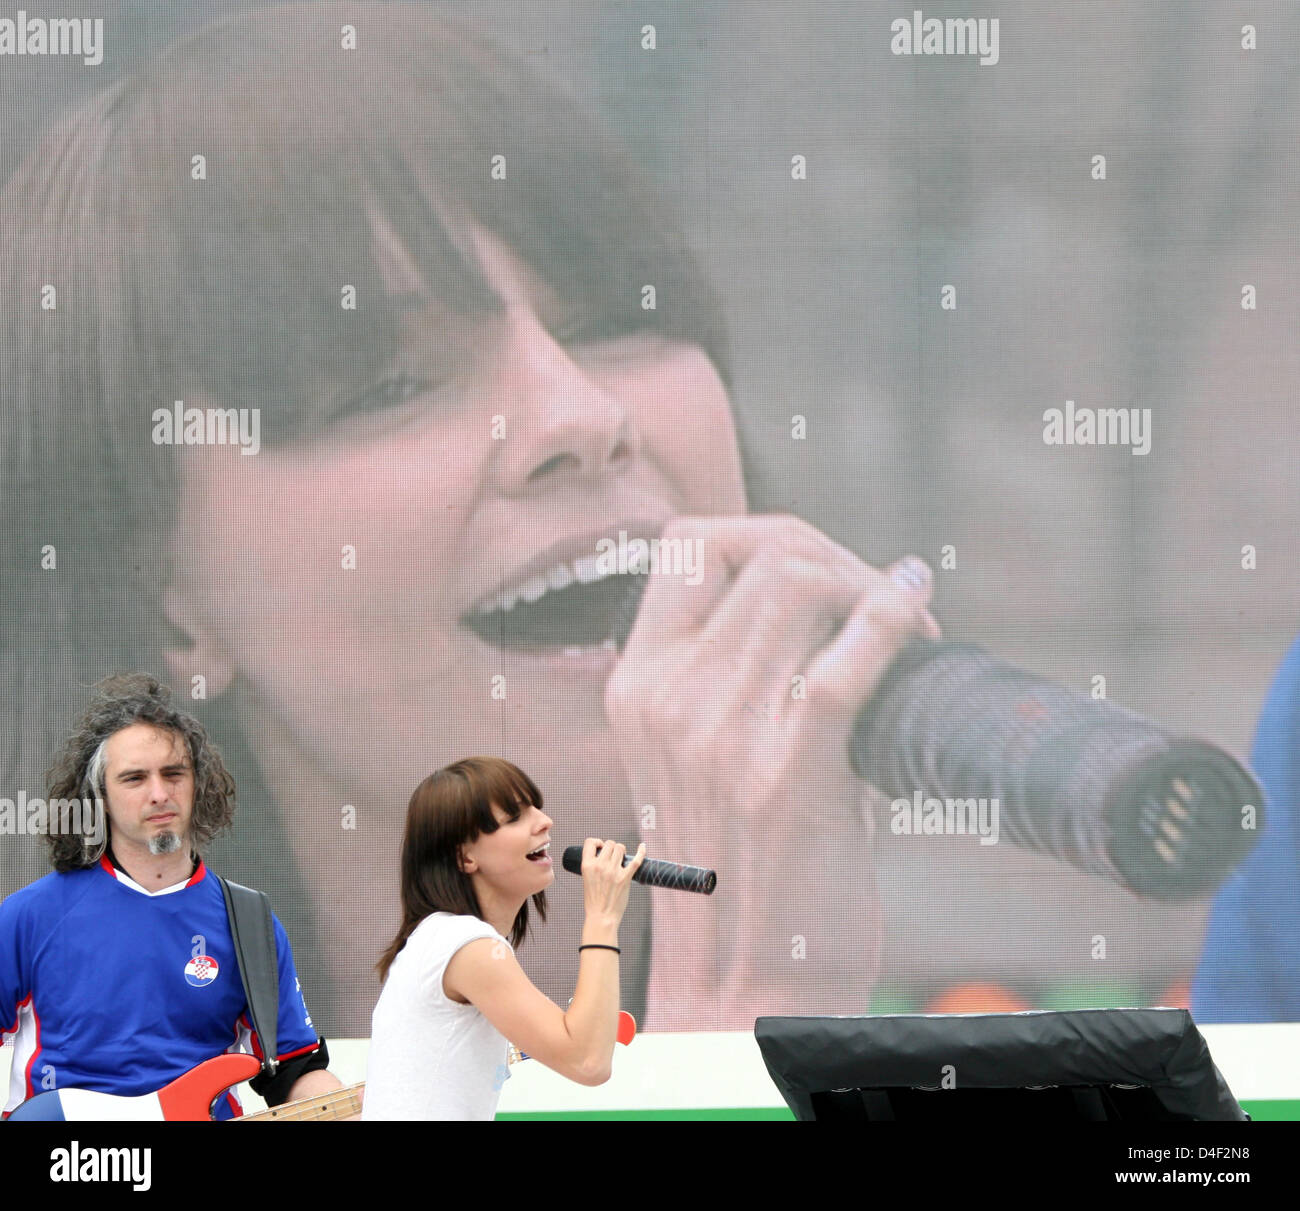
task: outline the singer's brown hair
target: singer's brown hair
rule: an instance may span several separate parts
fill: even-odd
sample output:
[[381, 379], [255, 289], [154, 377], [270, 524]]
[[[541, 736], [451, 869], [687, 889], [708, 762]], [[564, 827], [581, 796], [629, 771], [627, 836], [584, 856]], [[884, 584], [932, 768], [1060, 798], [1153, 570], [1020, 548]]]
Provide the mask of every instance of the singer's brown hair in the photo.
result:
[[[518, 767], [499, 757], [478, 756], [462, 759], [431, 774], [418, 785], [409, 800], [400, 861], [402, 920], [399, 930], [375, 966], [382, 980], [414, 929], [427, 917], [437, 911], [484, 917], [471, 880], [459, 867], [459, 847], [501, 827], [492, 810], [495, 804], [514, 822], [528, 805], [543, 809], [543, 797], [537, 785]], [[516, 949], [522, 944], [529, 926], [529, 902], [525, 901], [515, 918], [509, 940]], [[546, 919], [546, 892], [539, 892], [530, 897], [542, 921]]]

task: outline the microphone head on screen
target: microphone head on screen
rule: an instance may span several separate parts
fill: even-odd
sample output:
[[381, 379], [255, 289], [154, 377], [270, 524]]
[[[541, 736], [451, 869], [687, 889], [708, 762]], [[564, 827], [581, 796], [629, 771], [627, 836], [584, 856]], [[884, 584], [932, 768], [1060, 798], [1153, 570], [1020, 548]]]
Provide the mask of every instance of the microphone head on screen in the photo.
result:
[[914, 639], [888, 669], [857, 721], [849, 749], [854, 770], [895, 802], [913, 797], [918, 814], [924, 801], [944, 809], [982, 803], [998, 806], [999, 837], [1123, 885], [1136, 894], [1160, 900], [1190, 900], [1210, 895], [1255, 846], [1262, 826], [1262, 789], [1243, 765], [1218, 746], [1171, 733], [1150, 719], [1027, 673], [972, 645]]
[[1172, 741], [1166, 750], [1143, 763], [1112, 789], [1105, 813], [1111, 829], [1110, 854], [1126, 885], [1139, 894], [1162, 900], [1180, 900], [1208, 896], [1242, 862], [1257, 842], [1262, 790], [1247, 770], [1223, 750], [1203, 742], [1182, 738]]

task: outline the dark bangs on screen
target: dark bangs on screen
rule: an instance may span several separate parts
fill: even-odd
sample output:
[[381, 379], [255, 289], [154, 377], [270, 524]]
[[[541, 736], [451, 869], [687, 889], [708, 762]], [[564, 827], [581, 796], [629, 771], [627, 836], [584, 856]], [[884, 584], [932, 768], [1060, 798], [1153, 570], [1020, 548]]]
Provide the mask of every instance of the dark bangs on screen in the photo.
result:
[[[702, 347], [731, 386], [723, 309], [672, 219], [616, 139], [559, 87], [470, 28], [424, 8], [315, 4], [261, 12], [222, 23], [181, 43], [125, 87], [112, 115], [94, 208], [112, 283], [129, 324], [124, 357], [146, 376], [147, 397], [169, 404], [181, 383], [216, 406], [261, 408], [263, 443], [272, 446], [313, 434], [328, 420], [333, 404], [372, 385], [395, 357], [406, 301], [389, 295], [379, 258], [374, 215], [394, 234], [422, 281], [421, 293], [464, 316], [489, 315], [501, 306], [476, 264], [468, 228], [475, 223], [502, 238], [561, 297], [568, 322], [592, 340], [645, 327]], [[344, 25], [357, 27], [357, 50], [339, 46]], [[644, 286], [655, 286], [657, 307], [642, 308]], [[344, 287], [355, 288], [355, 309], [343, 307]]]

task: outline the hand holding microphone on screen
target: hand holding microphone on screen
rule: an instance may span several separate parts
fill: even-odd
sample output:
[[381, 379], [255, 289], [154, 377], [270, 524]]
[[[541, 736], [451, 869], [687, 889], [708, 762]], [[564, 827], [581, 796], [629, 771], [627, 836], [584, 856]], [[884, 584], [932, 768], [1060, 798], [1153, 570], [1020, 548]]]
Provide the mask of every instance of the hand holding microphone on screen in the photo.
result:
[[[703, 574], [694, 583], [665, 573], [649, 577], [622, 656], [605, 685], [606, 713], [645, 836], [657, 851], [718, 872], [716, 895], [653, 896], [648, 1028], [668, 1029], [699, 1018], [691, 993], [718, 999], [722, 1029], [750, 1029], [756, 1012], [818, 1012], [828, 986], [870, 988], [879, 970], [880, 914], [870, 850], [872, 793], [844, 758], [858, 707], [908, 640], [940, 634], [927, 610], [931, 581], [919, 561], [886, 572], [871, 567], [800, 519], [765, 515], [675, 519], [664, 529], [664, 540], [697, 543]], [[791, 936], [807, 939], [807, 960], [790, 962]]]
[[[919, 817], [922, 794], [930, 805], [1000, 803], [1007, 837], [1016, 844], [1118, 882], [1138, 894], [1165, 900], [1191, 899], [1211, 891], [1250, 851], [1260, 831], [1261, 790], [1250, 774], [1224, 750], [1205, 742], [1173, 735], [1153, 721], [1024, 672], [971, 645], [937, 641], [933, 635], [909, 642], [859, 709], [846, 752], [854, 771], [901, 804], [914, 797]], [[630, 593], [624, 619], [628, 631], [635, 617], [636, 592]], [[910, 579], [907, 562], [895, 571]]]

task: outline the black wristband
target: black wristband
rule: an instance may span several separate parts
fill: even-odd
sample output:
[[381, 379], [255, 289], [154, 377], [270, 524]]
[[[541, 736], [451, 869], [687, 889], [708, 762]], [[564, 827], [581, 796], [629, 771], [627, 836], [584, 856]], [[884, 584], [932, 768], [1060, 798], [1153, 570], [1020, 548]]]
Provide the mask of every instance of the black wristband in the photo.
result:
[[611, 950], [621, 955], [621, 950], [616, 946], [604, 944], [585, 944], [578, 947], [579, 951], [587, 949], [604, 949]]

